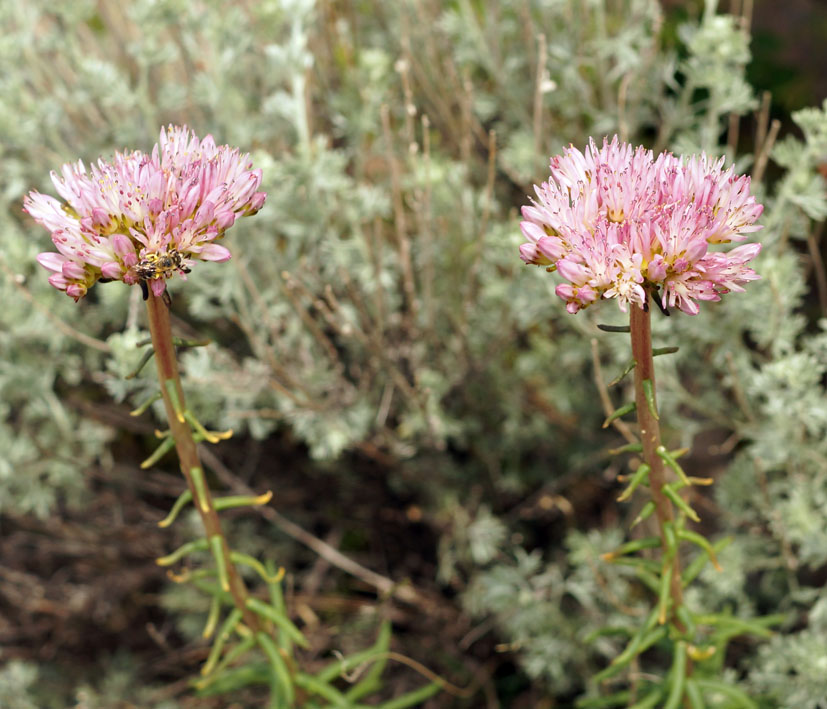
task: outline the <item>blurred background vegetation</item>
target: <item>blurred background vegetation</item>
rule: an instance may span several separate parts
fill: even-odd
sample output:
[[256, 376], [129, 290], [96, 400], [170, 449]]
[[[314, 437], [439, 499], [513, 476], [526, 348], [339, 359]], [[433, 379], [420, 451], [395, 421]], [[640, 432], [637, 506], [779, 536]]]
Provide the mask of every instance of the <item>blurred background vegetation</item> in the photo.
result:
[[[602, 691], [587, 679], [617, 654], [621, 640], [592, 631], [626, 624], [649, 604], [634, 575], [598, 559], [619, 542], [638, 510], [615, 504], [622, 464], [608, 454], [624, 431], [604, 429], [600, 396], [629, 357], [627, 338], [598, 331], [595, 323], [624, 321], [612, 304], [567, 316], [549, 275], [520, 264], [519, 207], [546, 176], [548, 155], [608, 133], [661, 150], [725, 155], [746, 173], [766, 206], [758, 283], [693, 317], [677, 315], [654, 324], [658, 345], [681, 345], [678, 355], [658, 359], [665, 435], [671, 447], [691, 446], [686, 471], [717, 479], [693, 501], [707, 535], [733, 540], [721, 556], [726, 572], [705, 571], [687, 602], [742, 617], [783, 611], [789, 620], [768, 642], [742, 641], [714, 660], [763, 707], [827, 707], [827, 403], [827, 297], [822, 232], [827, 210], [827, 91], [824, 74], [827, 14], [816, 2], [671, 2], [648, 0], [281, 0], [217, 2], [84, 0], [1, 4], [0, 151], [0, 708], [226, 707], [226, 701], [194, 697], [187, 683], [209, 651], [199, 634], [206, 601], [171, 583], [153, 561], [189, 536], [155, 527], [183, 487], [172, 455], [147, 472], [137, 466], [155, 447], [158, 418], [127, 413], [152, 390], [152, 377], [124, 380], [141, 355], [134, 344], [145, 336], [139, 289], [100, 284], [78, 305], [48, 286], [34, 255], [50, 248], [48, 234], [22, 215], [21, 198], [29, 188], [52, 192], [47, 174], [64, 162], [153, 145], [160, 125], [177, 122], [251, 152], [270, 196], [263, 211], [228, 234], [231, 263], [198, 265], [187, 283], [171, 282], [178, 333], [212, 339], [212, 345], [182, 355], [190, 405], [206, 425], [234, 428], [236, 437], [204, 453], [215, 488], [275, 492], [272, 508], [227, 517], [235, 548], [274, 559], [289, 570], [288, 603], [313, 646], [301, 660], [309, 665], [370, 644], [382, 619], [393, 621], [393, 647], [475, 693], [468, 699], [443, 692], [428, 707], [565, 707]], [[385, 698], [422, 683], [412, 669], [399, 665], [386, 675]], [[235, 708], [264, 706], [249, 690], [233, 699]], [[616, 405], [629, 395], [622, 384], [607, 391]]]

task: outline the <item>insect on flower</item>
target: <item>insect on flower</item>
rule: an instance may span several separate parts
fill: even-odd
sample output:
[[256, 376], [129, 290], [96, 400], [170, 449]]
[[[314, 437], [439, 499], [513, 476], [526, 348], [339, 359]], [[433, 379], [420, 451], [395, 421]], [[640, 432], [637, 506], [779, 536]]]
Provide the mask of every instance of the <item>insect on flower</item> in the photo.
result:
[[183, 256], [175, 248], [171, 248], [167, 251], [159, 253], [149, 253], [136, 265], [131, 270], [133, 276], [137, 279], [142, 291], [144, 300], [148, 299], [149, 292], [147, 282], [154, 279], [168, 279], [177, 272], [186, 274], [191, 272], [190, 268], [186, 266]]

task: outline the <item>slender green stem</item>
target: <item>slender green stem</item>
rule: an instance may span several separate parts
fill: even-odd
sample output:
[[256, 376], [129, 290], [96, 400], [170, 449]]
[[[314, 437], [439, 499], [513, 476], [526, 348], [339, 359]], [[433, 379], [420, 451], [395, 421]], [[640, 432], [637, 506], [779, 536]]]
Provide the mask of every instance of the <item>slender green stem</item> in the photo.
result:
[[221, 557], [230, 594], [246, 625], [255, 632], [261, 627], [258, 617], [248, 607], [249, 594], [242, 579], [233, 563], [209, 489], [202, 479], [194, 479], [193, 470], [198, 475], [202, 469], [191, 427], [182, 414], [186, 407], [178, 369], [167, 304], [150, 292], [147, 301], [148, 320], [160, 383], [171, 434], [174, 439], [182, 473], [194, 498], [204, 526], [207, 539], [213, 540], [215, 554]]
[[[662, 542], [663, 553], [669, 555], [669, 549], [666, 534], [666, 528], [675, 519], [672, 503], [663, 491], [666, 480], [663, 458], [657, 453], [661, 443], [659, 423], [656, 411], [655, 376], [653, 362], [650, 316], [647, 297], [646, 310], [636, 306], [631, 307], [630, 325], [632, 352], [635, 363], [634, 373], [635, 385], [636, 409], [643, 449], [642, 454], [644, 462], [651, 468], [648, 473], [651, 493]], [[671, 570], [670, 595], [672, 602], [670, 612], [672, 617], [683, 602], [680, 566], [678, 555], [673, 553]], [[676, 620], [676, 625], [683, 626]]]

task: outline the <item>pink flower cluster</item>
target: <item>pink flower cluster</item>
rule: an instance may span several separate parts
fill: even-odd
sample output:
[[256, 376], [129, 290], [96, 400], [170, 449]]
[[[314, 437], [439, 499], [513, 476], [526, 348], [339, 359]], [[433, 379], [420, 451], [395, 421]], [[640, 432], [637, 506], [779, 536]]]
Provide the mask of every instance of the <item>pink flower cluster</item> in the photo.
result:
[[52, 180], [63, 201], [33, 191], [24, 199], [24, 210], [50, 231], [57, 251], [38, 254], [38, 262], [52, 273], [48, 282], [78, 301], [97, 280], [120, 280], [131, 285], [140, 283], [146, 294], [147, 283], [156, 297], [164, 292], [167, 279], [176, 273], [184, 277], [196, 260], [225, 261], [231, 257], [228, 249], [216, 243], [239, 216], [254, 215], [264, 204], [266, 194], [258, 191], [262, 170], [253, 170], [249, 156], [227, 146], [217, 147], [211, 135], [201, 140], [185, 127], [171, 126], [160, 131], [160, 139], [149, 155], [139, 151], [115, 155], [110, 163], [101, 159], [87, 171], [82, 161], [63, 165], [60, 176], [52, 172]]
[[710, 250], [711, 245], [740, 241], [761, 227], [755, 224], [764, 209], [750, 194], [750, 177], [735, 175], [733, 169], [723, 170], [723, 159], [713, 161], [704, 156], [682, 159], [665, 152], [654, 159], [652, 151], [620, 142], [616, 136], [599, 149], [592, 139], [584, 154], [573, 147], [551, 160], [549, 181], [535, 188], [537, 199], [522, 208], [521, 230], [527, 241], [519, 249], [525, 263], [547, 266], [567, 280], [556, 287], [556, 294], [567, 302], [567, 311], [573, 314], [601, 298], [616, 298], [624, 313], [629, 303], [641, 307], [648, 302], [648, 292], [659, 295], [663, 308], [676, 307], [689, 314], [698, 314], [698, 301], [716, 301], [728, 291], [743, 291], [742, 285], [760, 277], [746, 264], [760, 252], [760, 243], [744, 244], [727, 252]]

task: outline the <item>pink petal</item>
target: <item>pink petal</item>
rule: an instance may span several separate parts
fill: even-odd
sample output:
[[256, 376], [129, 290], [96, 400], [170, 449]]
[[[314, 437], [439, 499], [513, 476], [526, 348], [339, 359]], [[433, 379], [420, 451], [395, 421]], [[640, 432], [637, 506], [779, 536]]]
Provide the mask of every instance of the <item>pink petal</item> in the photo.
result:
[[760, 243], [752, 243], [739, 246], [733, 249], [727, 253], [730, 262], [743, 264], [753, 259], [760, 253], [762, 246]]
[[101, 272], [104, 278], [119, 279], [125, 269], [117, 262], [106, 262], [101, 267]]
[[93, 207], [91, 215], [92, 222], [95, 226], [100, 227], [109, 224], [110, 220], [110, 216], [106, 209], [98, 207]]
[[119, 233], [115, 233], [110, 238], [110, 243], [115, 253], [122, 258], [125, 258], [129, 255], [135, 255], [135, 248], [132, 241], [126, 235]]
[[588, 279], [590, 274], [585, 267], [566, 258], [558, 261], [557, 266], [559, 274], [575, 284], [583, 283]]
[[80, 284], [74, 283], [66, 286], [66, 291], [67, 295], [73, 297], [76, 301], [87, 293], [87, 286]]
[[150, 281], [150, 286], [153, 293], [156, 297], [160, 297], [163, 293], [166, 288], [166, 281], [162, 278], [155, 278]]
[[536, 244], [541, 238], [545, 238], [547, 235], [544, 229], [539, 224], [529, 221], [524, 221], [520, 223], [520, 229], [527, 240]]
[[251, 215], [260, 210], [263, 206], [265, 202], [266, 198], [266, 193], [262, 192], [256, 192], [251, 198], [250, 202], [250, 206], [249, 210]]
[[551, 262], [558, 260], [565, 254], [565, 247], [559, 238], [555, 237], [544, 236], [538, 240], [537, 245], [538, 251]]
[[37, 255], [36, 259], [40, 265], [47, 269], [58, 273], [62, 272], [62, 265], [67, 261], [66, 257], [61, 254], [54, 252], [44, 252]]
[[210, 244], [205, 244], [195, 256], [200, 259], [208, 261], [223, 262], [229, 260], [231, 257], [231, 252], [223, 246], [212, 243]]
[[53, 286], [61, 290], [65, 290], [68, 285], [68, 283], [64, 276], [60, 273], [54, 273], [48, 278], [48, 282]]
[[230, 210], [226, 210], [216, 214], [215, 217], [216, 224], [220, 230], [224, 230], [232, 226], [236, 219], [235, 213]]
[[62, 274], [68, 279], [80, 280], [85, 278], [86, 273], [83, 267], [77, 263], [72, 261], [64, 261], [62, 268]]
[[538, 256], [536, 244], [532, 243], [525, 243], [520, 245], [519, 250], [520, 257], [526, 264], [533, 265], [539, 265], [536, 260]]

